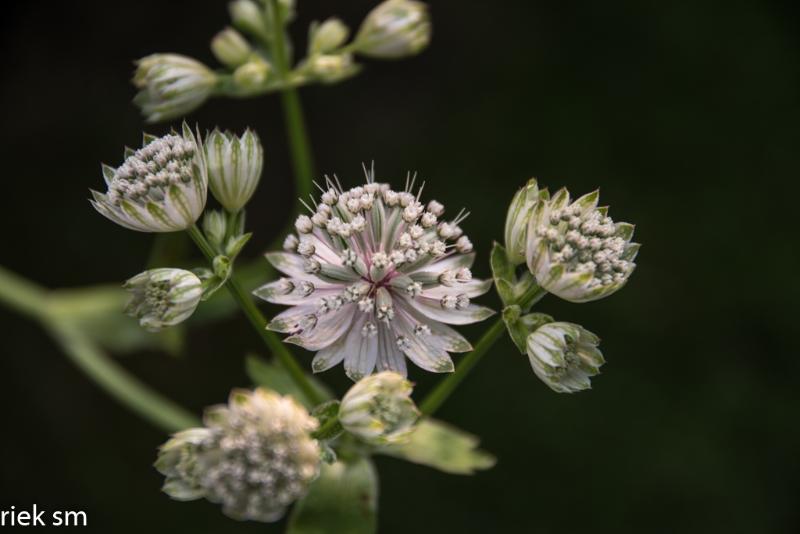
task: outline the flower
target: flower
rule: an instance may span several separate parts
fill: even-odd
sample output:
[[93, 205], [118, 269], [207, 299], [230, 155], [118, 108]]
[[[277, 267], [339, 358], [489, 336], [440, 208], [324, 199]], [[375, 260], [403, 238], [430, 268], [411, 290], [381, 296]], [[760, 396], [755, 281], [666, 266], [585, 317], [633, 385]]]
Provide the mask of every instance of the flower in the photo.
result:
[[137, 67], [133, 80], [134, 85], [140, 89], [133, 101], [140, 107], [148, 122], [157, 122], [185, 115], [200, 106], [211, 94], [218, 81], [217, 75], [206, 66], [190, 57], [177, 54], [153, 54], [137, 61]]
[[105, 194], [92, 190], [93, 200], [89, 200], [96, 210], [109, 219], [129, 229], [145, 232], [172, 232], [184, 230], [194, 224], [204, 209], [207, 192], [207, 175], [202, 148], [188, 126], [184, 125], [182, 136], [170, 134], [160, 138], [145, 136], [143, 147], [136, 151], [126, 150], [126, 158], [123, 164], [115, 169], [107, 165], [102, 165], [102, 172], [109, 191]]
[[505, 238], [506, 250], [509, 261], [515, 266], [525, 263], [525, 254], [527, 227], [531, 211], [539, 199], [539, 190], [536, 179], [532, 179], [514, 195], [508, 211], [505, 226]]
[[227, 132], [223, 133], [216, 129], [205, 139], [205, 150], [208, 173], [209, 186], [215, 198], [230, 212], [236, 212], [246, 205], [258, 185], [261, 175], [263, 164], [263, 149], [257, 134], [248, 128], [241, 137]]
[[374, 169], [367, 173], [367, 184], [347, 190], [327, 178], [319, 205], [295, 221], [298, 236], [290, 236], [285, 242], [286, 251], [266, 254], [269, 262], [287, 277], [260, 287], [253, 293], [270, 302], [292, 306], [269, 322], [268, 329], [291, 334], [286, 340], [317, 353], [311, 366], [315, 372], [324, 371], [343, 361], [347, 375], [355, 381], [369, 374], [376, 368], [406, 374], [405, 356], [421, 368], [434, 372], [451, 372], [454, 366], [447, 352], [467, 352], [472, 348], [464, 337], [445, 324], [467, 324], [481, 321], [494, 313], [487, 308], [471, 303], [471, 299], [487, 292], [492, 282], [473, 279], [469, 268], [474, 260], [471, 244], [458, 225], [468, 216], [463, 211], [450, 221], [440, 220], [444, 212], [442, 204], [432, 200], [426, 207], [412, 191], [414, 180], [402, 191], [394, 191], [388, 185], [374, 182]]
[[253, 50], [245, 38], [233, 28], [228, 27], [215, 35], [211, 42], [211, 49], [217, 59], [226, 66], [234, 68], [246, 62]]
[[627, 223], [615, 223], [607, 214], [608, 207], [597, 207], [599, 195], [597, 191], [585, 195], [571, 203], [569, 192], [562, 188], [550, 199], [546, 191], [533, 209], [528, 224], [526, 254], [527, 264], [537, 283], [549, 292], [571, 302], [587, 302], [607, 296], [624, 286], [635, 267], [634, 260], [641, 245], [631, 242], [635, 226]]
[[183, 321], [192, 315], [200, 301], [203, 292], [201, 280], [192, 272], [174, 268], [159, 268], [145, 271], [126, 281], [123, 287], [134, 295], [125, 307], [125, 313], [138, 319], [142, 327], [149, 331], [157, 331], [167, 326], [172, 326]]
[[599, 373], [600, 366], [605, 363], [602, 354], [598, 348], [599, 338], [579, 325], [565, 322], [551, 322], [537, 328], [527, 339], [527, 351], [534, 373], [554, 391], [571, 393], [590, 388], [590, 377]]
[[431, 24], [425, 3], [409, 0], [386, 0], [371, 11], [364, 20], [354, 41], [356, 51], [364, 55], [379, 58], [398, 58], [416, 54], [427, 46], [431, 38]]
[[178, 433], [161, 447], [155, 467], [167, 477], [162, 490], [177, 500], [190, 500], [204, 497], [212, 502], [222, 504], [224, 513], [234, 519], [273, 522], [281, 518], [289, 505], [304, 495], [312, 481], [318, 476], [320, 465], [320, 446], [309, 434], [319, 426], [317, 420], [292, 398], [261, 389], [255, 391], [233, 390], [228, 404], [206, 409], [204, 420], [205, 428], [196, 428]]
[[411, 397], [412, 384], [401, 375], [392, 371], [385, 371], [360, 379], [343, 397], [339, 412], [339, 421], [345, 430], [372, 444], [392, 444], [406, 441], [415, 428], [415, 424], [420, 414]]

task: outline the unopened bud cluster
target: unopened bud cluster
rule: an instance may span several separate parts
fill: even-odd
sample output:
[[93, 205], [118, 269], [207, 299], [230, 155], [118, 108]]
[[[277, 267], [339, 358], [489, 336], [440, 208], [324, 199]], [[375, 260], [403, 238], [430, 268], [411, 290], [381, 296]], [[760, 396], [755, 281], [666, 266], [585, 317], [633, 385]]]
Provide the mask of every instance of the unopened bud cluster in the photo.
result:
[[527, 350], [532, 367], [536, 375], [552, 389], [557, 392], [566, 392], [570, 393], [590, 388], [590, 377], [599, 373], [599, 368], [604, 362], [602, 354], [598, 348], [599, 338], [579, 325], [565, 322], [552, 322], [539, 327], [528, 337]]
[[133, 294], [125, 309], [125, 313], [138, 319], [142, 327], [149, 331], [157, 331], [166, 326], [171, 326], [182, 322], [194, 312], [201, 298], [203, 292], [201, 280], [193, 272], [172, 268], [159, 268], [143, 272], [130, 279], [125, 283], [124, 288]]
[[318, 428], [317, 420], [292, 398], [261, 389], [253, 391], [233, 390], [228, 404], [207, 410], [204, 420], [206, 427], [177, 434], [162, 447], [156, 466], [166, 479], [163, 490], [175, 498], [184, 500], [202, 498], [221, 504], [225, 514], [236, 519], [270, 522], [280, 519], [291, 504], [305, 494], [310, 484], [318, 476], [320, 464], [320, 447], [309, 434]]
[[350, 389], [342, 399], [339, 414], [339, 421], [345, 430], [372, 444], [390, 444], [403, 442], [409, 437], [419, 416], [419, 412], [411, 398], [412, 384], [401, 375], [391, 371], [384, 371], [361, 379]]

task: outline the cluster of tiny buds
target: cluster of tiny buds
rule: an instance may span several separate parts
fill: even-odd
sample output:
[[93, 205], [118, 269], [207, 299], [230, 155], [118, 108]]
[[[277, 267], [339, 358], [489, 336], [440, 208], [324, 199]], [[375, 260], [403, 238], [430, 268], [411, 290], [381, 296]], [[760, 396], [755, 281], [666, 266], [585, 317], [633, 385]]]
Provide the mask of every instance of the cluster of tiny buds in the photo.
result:
[[141, 199], [163, 200], [167, 186], [182, 183], [188, 183], [192, 178], [192, 161], [196, 149], [194, 143], [179, 136], [171, 134], [154, 140], [127, 158], [121, 166], [116, 169], [108, 191], [108, 201], [118, 206], [123, 199], [135, 201]]
[[624, 280], [631, 263], [621, 258], [624, 252], [626, 242], [623, 238], [616, 236], [616, 227], [612, 219], [602, 214], [597, 209], [581, 215], [581, 208], [575, 204], [559, 210], [553, 210], [549, 216], [549, 224], [540, 225], [536, 230], [538, 236], [547, 240], [552, 252], [552, 260], [566, 265], [569, 271], [592, 272], [594, 276], [589, 287], [605, 286]]
[[165, 280], [159, 281], [150, 281], [146, 286], [144, 296], [146, 306], [153, 312], [162, 317], [168, 310], [170, 305], [168, 301], [168, 297], [170, 288], [170, 281]]

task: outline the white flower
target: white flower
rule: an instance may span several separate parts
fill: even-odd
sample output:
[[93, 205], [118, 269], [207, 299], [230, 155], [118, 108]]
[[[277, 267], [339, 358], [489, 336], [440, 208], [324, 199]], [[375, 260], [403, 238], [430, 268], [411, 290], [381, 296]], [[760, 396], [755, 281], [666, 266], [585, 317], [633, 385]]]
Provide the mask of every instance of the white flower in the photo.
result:
[[360, 53], [368, 56], [380, 58], [398, 58], [415, 54], [419, 52], [427, 46], [431, 38], [431, 24], [425, 3], [409, 0], [386, 0], [371, 11], [364, 20], [354, 42], [356, 50]]
[[227, 132], [223, 133], [216, 129], [205, 139], [205, 150], [208, 173], [209, 186], [215, 198], [230, 212], [236, 212], [246, 205], [250, 199], [260, 180], [264, 159], [262, 146], [256, 133], [249, 129], [240, 137]]
[[385, 371], [361, 379], [348, 391], [342, 399], [339, 412], [339, 421], [345, 430], [372, 444], [392, 444], [406, 441], [415, 428], [415, 424], [419, 416], [419, 411], [411, 398], [412, 384], [401, 375], [392, 371]]
[[166, 326], [171, 326], [179, 323], [191, 316], [200, 301], [203, 292], [201, 280], [192, 272], [180, 269], [166, 268], [160, 268], [145, 271], [131, 278], [124, 284], [124, 288], [134, 295], [126, 306], [125, 313], [138, 319], [142, 327], [150, 331], [157, 331]]
[[273, 522], [281, 518], [289, 505], [304, 495], [312, 481], [319, 475], [320, 451], [318, 442], [309, 436], [318, 426], [317, 420], [292, 398], [261, 389], [253, 391], [233, 390], [228, 404], [207, 409], [204, 419], [206, 428], [197, 428], [178, 433], [161, 448], [156, 468], [167, 477], [163, 490], [175, 499], [188, 500], [204, 497], [212, 502], [222, 504], [224, 513], [234, 519]]
[[106, 195], [92, 190], [93, 200], [89, 201], [98, 212], [120, 225], [133, 230], [145, 232], [173, 232], [187, 229], [195, 223], [205, 207], [207, 192], [207, 174], [202, 148], [189, 128], [185, 124], [182, 136], [170, 134], [160, 138], [145, 136], [145, 146], [134, 152], [127, 149], [125, 162], [116, 169], [106, 165], [102, 165], [102, 171], [108, 190]]
[[525, 252], [528, 221], [532, 210], [539, 199], [539, 191], [536, 179], [532, 179], [514, 195], [508, 211], [505, 226], [505, 239], [506, 251], [509, 261], [515, 266], [525, 263]]
[[579, 325], [565, 322], [552, 322], [539, 327], [527, 337], [527, 351], [534, 373], [554, 391], [570, 393], [590, 388], [590, 377], [599, 373], [599, 368], [604, 362], [602, 354], [598, 348], [599, 338]]
[[533, 209], [528, 224], [526, 256], [528, 267], [540, 286], [563, 299], [574, 302], [587, 302], [607, 296], [621, 288], [627, 281], [635, 266], [634, 260], [640, 245], [631, 241], [634, 229], [633, 225], [626, 223], [616, 223], [607, 216], [607, 207], [597, 207], [598, 197], [597, 191], [585, 195], [571, 203], [568, 191], [562, 188], [550, 200], [546, 192]]
[[[316, 372], [324, 371], [343, 361], [346, 373], [355, 381], [371, 373], [374, 369], [395, 371], [406, 376], [405, 356], [424, 369], [434, 372], [451, 372], [454, 366], [447, 352], [467, 352], [472, 348], [464, 337], [445, 324], [468, 324], [483, 320], [494, 312], [469, 301], [489, 290], [492, 281], [473, 280], [469, 270], [475, 255], [462, 253], [464, 249], [439, 236], [435, 225], [425, 229], [417, 222], [427, 212], [412, 191], [413, 181], [401, 192], [392, 191], [388, 184], [374, 183], [374, 172], [369, 172], [365, 185], [346, 190], [330, 180], [313, 217], [299, 216], [296, 226], [301, 233], [297, 242], [306, 241], [314, 245], [313, 254], [305, 257], [292, 251], [267, 253], [266, 257], [274, 267], [288, 277], [258, 288], [254, 293], [267, 301], [292, 307], [274, 318], [268, 326], [272, 330], [291, 334], [287, 341], [317, 352], [311, 367]], [[467, 216], [462, 212], [450, 223], [455, 226]], [[300, 288], [303, 281], [307, 283], [302, 292], [287, 288]]]
[[156, 122], [182, 116], [199, 107], [211, 94], [218, 81], [216, 74], [203, 64], [189, 57], [176, 54], [153, 54], [137, 61], [137, 68], [132, 83], [140, 89], [133, 101], [140, 107], [148, 122]]

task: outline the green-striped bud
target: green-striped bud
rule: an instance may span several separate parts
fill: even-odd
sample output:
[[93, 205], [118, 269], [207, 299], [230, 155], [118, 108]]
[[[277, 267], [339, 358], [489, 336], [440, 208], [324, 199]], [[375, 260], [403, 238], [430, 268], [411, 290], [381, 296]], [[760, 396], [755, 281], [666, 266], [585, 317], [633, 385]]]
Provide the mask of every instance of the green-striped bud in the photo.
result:
[[149, 331], [157, 331], [167, 326], [178, 324], [192, 315], [201, 299], [203, 292], [201, 280], [192, 272], [180, 269], [170, 268], [159, 268], [142, 272], [130, 279], [124, 284], [124, 288], [134, 295], [126, 306], [125, 313], [138, 319], [142, 327]]
[[537, 328], [527, 339], [527, 351], [534, 373], [554, 391], [571, 393], [590, 388], [590, 377], [599, 373], [599, 368], [604, 362], [602, 354], [598, 348], [599, 338], [579, 325], [565, 322], [551, 322]]
[[222, 132], [215, 128], [205, 141], [206, 158], [208, 171], [209, 186], [215, 198], [230, 212], [236, 212], [246, 205], [257, 187], [261, 176], [264, 158], [262, 146], [256, 133], [248, 128], [241, 137], [228, 132]]

